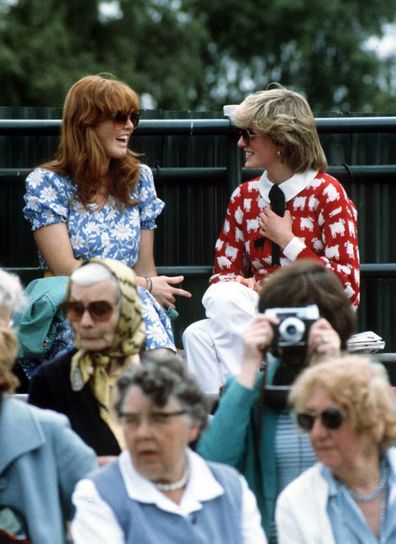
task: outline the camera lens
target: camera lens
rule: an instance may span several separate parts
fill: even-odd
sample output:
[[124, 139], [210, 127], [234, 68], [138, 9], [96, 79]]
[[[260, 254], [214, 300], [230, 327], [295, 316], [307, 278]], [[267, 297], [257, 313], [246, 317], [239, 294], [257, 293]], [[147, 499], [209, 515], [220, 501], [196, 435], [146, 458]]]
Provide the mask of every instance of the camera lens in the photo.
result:
[[298, 318], [294, 317], [290, 317], [285, 319], [280, 323], [279, 328], [279, 342], [286, 342], [290, 344], [295, 344], [301, 341], [304, 335], [305, 331], [305, 325], [303, 321]]

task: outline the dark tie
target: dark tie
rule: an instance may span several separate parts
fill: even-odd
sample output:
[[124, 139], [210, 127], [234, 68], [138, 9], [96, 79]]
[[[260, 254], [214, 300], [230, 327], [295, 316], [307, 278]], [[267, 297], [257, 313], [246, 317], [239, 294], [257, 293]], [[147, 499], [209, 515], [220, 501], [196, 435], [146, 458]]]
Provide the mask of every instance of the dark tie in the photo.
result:
[[[274, 184], [269, 192], [269, 197], [272, 210], [279, 216], [283, 217], [285, 210], [285, 196], [282, 190], [278, 185]], [[280, 264], [280, 248], [278, 244], [272, 242], [272, 264]]]

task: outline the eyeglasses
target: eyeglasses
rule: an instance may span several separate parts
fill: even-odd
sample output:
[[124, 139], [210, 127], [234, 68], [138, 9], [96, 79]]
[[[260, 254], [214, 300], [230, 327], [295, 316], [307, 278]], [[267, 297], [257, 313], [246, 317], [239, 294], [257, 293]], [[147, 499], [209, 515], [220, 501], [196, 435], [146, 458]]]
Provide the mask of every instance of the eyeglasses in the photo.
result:
[[237, 133], [238, 139], [238, 141], [241, 137], [245, 145], [250, 145], [252, 139], [256, 138], [257, 137], [261, 135], [252, 132], [248, 129], [239, 129]]
[[169, 422], [170, 418], [180, 416], [185, 414], [188, 412], [185, 410], [178, 410], [180, 411], [167, 412], [163, 412], [159, 411], [155, 412], [151, 412], [144, 416], [144, 414], [131, 412], [121, 412], [119, 415], [122, 424], [128, 428], [135, 429], [139, 427], [145, 417], [149, 424], [154, 427], [160, 427], [164, 426]]
[[314, 425], [315, 420], [320, 417], [322, 425], [328, 429], [333, 430], [338, 429], [342, 424], [345, 418], [345, 414], [337, 407], [328, 407], [319, 414], [314, 415], [314, 414], [302, 412], [295, 414], [296, 421], [299, 426], [303, 431], [310, 432]]
[[82, 318], [85, 311], [87, 311], [92, 319], [97, 322], [104, 322], [110, 319], [116, 307], [108, 301], [102, 300], [92, 302], [85, 306], [82, 302], [70, 300], [64, 302], [62, 307], [64, 313], [70, 321], [77, 322], [81, 321]]
[[132, 111], [128, 113], [125, 113], [119, 110], [118, 110], [111, 115], [111, 119], [116, 123], [125, 125], [128, 120], [130, 120], [134, 126], [135, 129], [138, 126], [140, 118], [140, 112], [138, 111]]

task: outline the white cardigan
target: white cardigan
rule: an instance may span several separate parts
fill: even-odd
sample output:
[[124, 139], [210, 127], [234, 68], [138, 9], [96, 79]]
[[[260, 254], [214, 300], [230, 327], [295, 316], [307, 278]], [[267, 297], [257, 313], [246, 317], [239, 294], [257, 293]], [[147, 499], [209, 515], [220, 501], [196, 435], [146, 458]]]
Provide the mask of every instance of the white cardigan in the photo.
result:
[[327, 514], [327, 506], [329, 489], [328, 484], [321, 474], [320, 470], [321, 464], [316, 463], [288, 485], [278, 497], [275, 514], [278, 538], [278, 544], [335, 544], [334, 538], [329, 518]]

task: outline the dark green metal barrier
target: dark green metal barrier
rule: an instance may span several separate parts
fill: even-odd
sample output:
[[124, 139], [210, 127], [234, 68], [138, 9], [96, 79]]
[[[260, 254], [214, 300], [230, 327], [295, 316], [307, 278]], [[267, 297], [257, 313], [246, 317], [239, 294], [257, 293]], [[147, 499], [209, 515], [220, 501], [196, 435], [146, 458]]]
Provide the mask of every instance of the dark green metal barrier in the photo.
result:
[[[184, 287], [193, 292], [193, 299], [178, 301], [180, 317], [175, 323], [176, 336], [180, 346], [180, 332], [191, 322], [204, 316], [200, 298], [207, 286], [213, 259], [213, 249], [231, 191], [243, 180], [250, 179], [260, 172], [243, 169], [241, 155], [236, 146], [235, 132], [228, 119], [221, 118], [221, 112], [211, 113], [144, 111], [142, 121], [132, 138], [132, 148], [144, 154], [142, 160], [152, 167], [159, 196], [166, 202], [166, 209], [159, 219], [155, 248], [156, 260], [160, 273], [185, 275]], [[322, 143], [330, 164], [329, 172], [340, 180], [357, 205], [359, 216], [359, 241], [362, 263], [362, 302], [358, 314], [360, 330], [374, 330], [387, 341], [386, 351], [396, 351], [396, 341], [392, 330], [396, 311], [396, 243], [393, 239], [396, 225], [396, 173], [396, 117], [321, 117], [316, 120]], [[22, 218], [24, 179], [32, 168], [52, 157], [57, 145], [60, 123], [60, 110], [18, 108], [0, 108], [0, 265], [18, 272], [25, 283], [38, 275], [36, 252], [28, 224]]]

